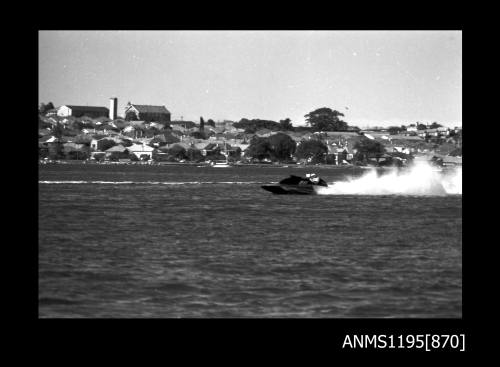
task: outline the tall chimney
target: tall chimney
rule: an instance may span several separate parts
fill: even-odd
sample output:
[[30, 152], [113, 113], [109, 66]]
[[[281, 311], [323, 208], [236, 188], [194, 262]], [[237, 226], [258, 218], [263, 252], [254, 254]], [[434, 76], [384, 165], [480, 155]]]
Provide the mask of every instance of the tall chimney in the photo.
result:
[[109, 118], [114, 121], [117, 117], [117, 98], [113, 97], [115, 98], [110, 98], [110, 99]]

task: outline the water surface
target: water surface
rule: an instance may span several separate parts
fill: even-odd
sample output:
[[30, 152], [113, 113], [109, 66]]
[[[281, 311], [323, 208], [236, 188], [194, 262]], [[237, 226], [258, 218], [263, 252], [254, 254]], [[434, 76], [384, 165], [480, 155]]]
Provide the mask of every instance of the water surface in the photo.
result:
[[[181, 166], [131, 166], [69, 165], [42, 165], [39, 170], [39, 317], [417, 317], [462, 317], [462, 195], [433, 196], [370, 195], [281, 196], [260, 189], [261, 184], [276, 182], [289, 174], [304, 174], [311, 169], [266, 167], [204, 168]], [[363, 171], [349, 169], [315, 169], [328, 182], [339, 181]]]

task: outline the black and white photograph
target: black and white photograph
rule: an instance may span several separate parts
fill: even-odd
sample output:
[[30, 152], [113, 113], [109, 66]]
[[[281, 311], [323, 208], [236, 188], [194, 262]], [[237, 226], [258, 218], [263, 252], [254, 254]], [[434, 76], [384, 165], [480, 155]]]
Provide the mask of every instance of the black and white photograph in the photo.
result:
[[462, 30], [38, 30], [38, 318], [201, 319], [241, 318], [294, 319], [462, 319]]

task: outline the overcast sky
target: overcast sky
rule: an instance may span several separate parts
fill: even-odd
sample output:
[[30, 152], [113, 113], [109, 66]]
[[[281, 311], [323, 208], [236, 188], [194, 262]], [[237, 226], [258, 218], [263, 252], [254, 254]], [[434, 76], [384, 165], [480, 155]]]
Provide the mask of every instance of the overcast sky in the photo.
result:
[[109, 107], [109, 97], [118, 97], [119, 116], [128, 101], [138, 104], [165, 105], [175, 119], [199, 121], [200, 116], [216, 120], [250, 118], [278, 120], [289, 117], [294, 125], [304, 124], [304, 114], [320, 107], [329, 107], [344, 113], [348, 124], [362, 126], [383, 126], [436, 121], [448, 126], [460, 126], [462, 122], [462, 33], [458, 31], [160, 31], [39, 31], [39, 102], [53, 102], [56, 107], [65, 104], [101, 106]]

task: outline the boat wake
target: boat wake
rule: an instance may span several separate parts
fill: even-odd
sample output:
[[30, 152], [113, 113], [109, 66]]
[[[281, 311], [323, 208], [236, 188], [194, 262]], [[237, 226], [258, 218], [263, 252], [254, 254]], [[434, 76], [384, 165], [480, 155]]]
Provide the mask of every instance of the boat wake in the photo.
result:
[[425, 162], [421, 162], [405, 169], [399, 171], [395, 169], [381, 175], [374, 169], [367, 172], [360, 177], [332, 183], [327, 187], [319, 187], [316, 192], [321, 195], [404, 195], [431, 196], [462, 195], [462, 168], [458, 167], [450, 170], [438, 171], [429, 164]]
[[73, 181], [69, 180], [61, 181], [46, 181], [38, 181], [39, 184], [93, 184], [116, 185], [193, 185], [216, 184], [262, 184], [267, 182], [247, 181], [186, 181], [182, 182], [176, 181]]

